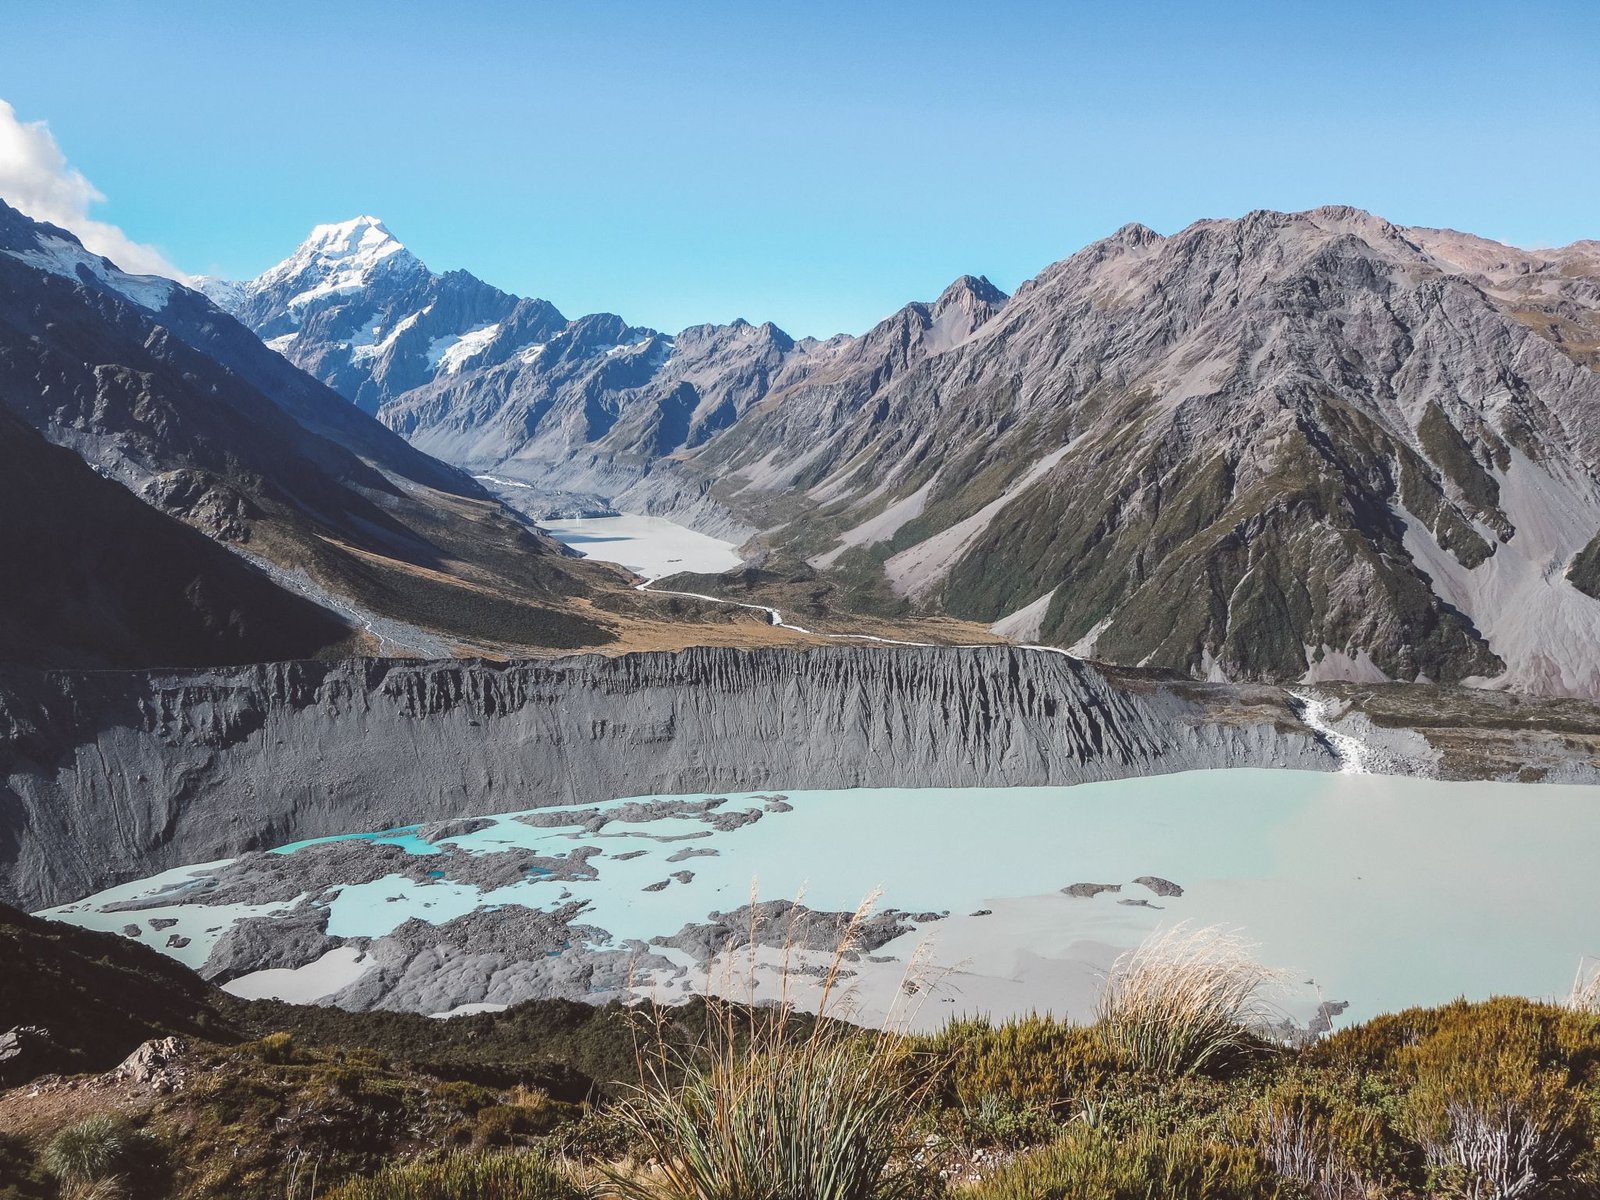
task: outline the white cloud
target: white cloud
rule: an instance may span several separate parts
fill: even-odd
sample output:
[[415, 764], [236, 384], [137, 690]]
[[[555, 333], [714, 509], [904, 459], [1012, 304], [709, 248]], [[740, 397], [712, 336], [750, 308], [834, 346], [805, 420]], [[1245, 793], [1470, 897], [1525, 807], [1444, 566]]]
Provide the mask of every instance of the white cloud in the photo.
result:
[[82, 173], [70, 166], [44, 121], [21, 122], [10, 104], [0, 99], [0, 198], [34, 219], [50, 222], [74, 232], [89, 251], [107, 257], [128, 273], [156, 274], [187, 282], [190, 277], [176, 267], [156, 248], [133, 241], [117, 226], [93, 219], [89, 214], [91, 206], [106, 199]]

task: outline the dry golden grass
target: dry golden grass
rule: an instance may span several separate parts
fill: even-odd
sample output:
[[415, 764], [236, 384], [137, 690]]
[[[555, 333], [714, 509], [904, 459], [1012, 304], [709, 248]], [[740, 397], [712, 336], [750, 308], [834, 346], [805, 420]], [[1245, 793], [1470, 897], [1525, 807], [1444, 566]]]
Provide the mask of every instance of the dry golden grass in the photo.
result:
[[1109, 1043], [1149, 1069], [1168, 1075], [1188, 1074], [1256, 1044], [1271, 1015], [1261, 994], [1281, 976], [1256, 962], [1255, 947], [1231, 931], [1216, 926], [1197, 928], [1182, 923], [1152, 935], [1134, 950], [1119, 958], [1109, 973], [1099, 1006], [1100, 1028]]
[[1600, 1014], [1600, 960], [1585, 956], [1581, 961], [1570, 993], [1566, 1001], [1567, 1007], [1580, 1012]]

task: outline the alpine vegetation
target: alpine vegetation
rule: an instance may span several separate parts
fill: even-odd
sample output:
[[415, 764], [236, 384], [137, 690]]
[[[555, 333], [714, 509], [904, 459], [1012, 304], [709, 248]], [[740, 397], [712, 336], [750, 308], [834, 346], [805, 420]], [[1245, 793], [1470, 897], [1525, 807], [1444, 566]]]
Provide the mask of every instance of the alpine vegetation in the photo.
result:
[[823, 981], [821, 1012], [814, 1020], [799, 1020], [788, 995], [774, 1008], [755, 1008], [708, 1000], [707, 1035], [701, 1044], [681, 1047], [652, 1031], [640, 1047], [641, 1082], [617, 1112], [622, 1124], [645, 1150], [644, 1169], [607, 1172], [619, 1196], [628, 1200], [898, 1200], [925, 1194], [925, 1181], [912, 1156], [912, 1129], [926, 1084], [906, 1068], [906, 1043], [892, 1031], [864, 1032], [831, 1014], [844, 959], [855, 950], [871, 901], [856, 910]]
[[1195, 1072], [1222, 1058], [1260, 1046], [1260, 1035], [1269, 1015], [1262, 998], [1263, 991], [1280, 977], [1254, 960], [1254, 947], [1235, 932], [1216, 927], [1193, 928], [1183, 923], [1153, 935], [1115, 962], [1100, 1000], [1100, 1026], [1109, 1043], [1131, 1055], [1143, 1067], [1173, 1076]]

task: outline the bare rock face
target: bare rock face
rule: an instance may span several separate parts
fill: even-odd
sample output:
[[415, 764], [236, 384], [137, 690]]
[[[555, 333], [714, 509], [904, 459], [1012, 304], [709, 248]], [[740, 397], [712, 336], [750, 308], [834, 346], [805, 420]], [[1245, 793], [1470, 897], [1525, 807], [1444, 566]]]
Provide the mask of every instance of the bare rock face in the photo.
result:
[[373, 963], [360, 979], [332, 996], [331, 1003], [353, 1010], [386, 1009], [440, 1014], [465, 1004], [513, 1004], [529, 999], [559, 998], [595, 1002], [626, 995], [636, 973], [660, 971], [681, 973], [682, 969], [637, 943], [612, 946], [607, 932], [577, 922], [582, 905], [569, 904], [550, 912], [514, 907], [479, 910], [436, 926], [413, 918], [370, 946], [366, 954]]
[[678, 949], [690, 955], [702, 968], [717, 956], [752, 945], [776, 949], [839, 953], [850, 961], [877, 950], [912, 929], [916, 923], [940, 919], [940, 914], [908, 914], [892, 909], [861, 918], [852, 913], [819, 911], [785, 899], [745, 905], [728, 913], [712, 912], [707, 922], [688, 925], [674, 935], [654, 938], [651, 944]]
[[113, 1072], [119, 1081], [161, 1093], [171, 1092], [181, 1087], [186, 1079], [182, 1064], [190, 1046], [185, 1039], [175, 1036], [144, 1042]]
[[1143, 885], [1156, 895], [1163, 898], [1179, 897], [1184, 894], [1184, 887], [1162, 877], [1154, 876], [1140, 876], [1135, 878], [1134, 882]]
[[1600, 527], [1600, 494], [1594, 475], [1600, 379], [1583, 349], [1584, 330], [1600, 319], [1600, 286], [1576, 251], [1509, 267], [1465, 265], [1462, 247], [1348, 208], [1201, 222], [1169, 238], [1131, 227], [1044, 271], [966, 339], [870, 392], [872, 399], [800, 383], [685, 464], [734, 475], [739, 503], [759, 504], [763, 492], [798, 484], [818, 506], [767, 537], [807, 548], [816, 564], [879, 577], [904, 603], [996, 623], [1003, 631], [1113, 661], [1165, 666], [1194, 675], [1234, 679], [1487, 680], [1548, 694], [1600, 695], [1600, 606], [1564, 573]]
[[[1058, 654], [1000, 646], [961, 649], [831, 646], [808, 651], [711, 649], [508, 664], [390, 660], [276, 664], [199, 672], [55, 673], [0, 670], [0, 898], [36, 909], [172, 866], [218, 859], [311, 837], [634, 795], [776, 790], [811, 787], [1061, 784], [1165, 771], [1238, 765], [1328, 768], [1334, 757], [1278, 697], [1244, 709], [1231, 689], [1113, 681], [1093, 666]], [[710, 808], [710, 821], [753, 819]]]
[[0, 1087], [10, 1086], [34, 1077], [48, 1069], [62, 1054], [48, 1028], [30, 1025], [16, 1027], [0, 1034]]
[[286, 913], [237, 921], [223, 934], [209, 956], [204, 974], [212, 982], [222, 984], [257, 970], [270, 969], [293, 969], [307, 965], [341, 943], [326, 934], [327, 910], [304, 903]]

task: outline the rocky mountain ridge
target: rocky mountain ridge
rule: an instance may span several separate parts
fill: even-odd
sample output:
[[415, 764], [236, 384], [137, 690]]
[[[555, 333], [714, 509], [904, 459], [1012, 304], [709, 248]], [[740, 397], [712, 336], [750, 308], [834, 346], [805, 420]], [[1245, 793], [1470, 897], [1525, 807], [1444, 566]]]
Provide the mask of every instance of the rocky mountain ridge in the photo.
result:
[[[1594, 472], [1600, 387], [1600, 256], [1593, 243], [1525, 252], [1453, 231], [1402, 228], [1354, 208], [1336, 207], [1199, 222], [1169, 237], [1132, 225], [1046, 269], [1007, 298], [982, 280], [960, 279], [935, 304], [911, 304], [860, 337], [798, 342], [770, 326], [699, 327], [669, 338], [600, 316], [524, 336], [455, 326], [454, 337], [484, 336], [481, 352], [379, 401], [381, 418], [430, 453], [519, 487], [518, 500], [538, 506], [540, 489], [588, 494], [621, 509], [662, 513], [706, 531], [746, 539], [749, 555], [818, 570], [841, 582], [861, 608], [886, 613], [944, 612], [1098, 658], [1215, 678], [1469, 681], [1555, 695], [1600, 696], [1600, 490]], [[367, 312], [404, 289], [376, 283], [326, 301], [329, 311]], [[279, 321], [308, 281], [280, 267], [263, 278]]]
[[[1536, 322], [1530, 324], [1400, 229], [1359, 211], [1339, 208], [1200, 223], [1168, 239], [1132, 226], [1041, 274], [968, 341], [844, 411], [828, 394], [792, 393], [707, 456], [737, 479], [762, 480], [775, 461], [793, 464], [817, 509], [774, 535], [824, 564], [866, 554], [895, 595], [1095, 656], [1229, 678], [1472, 679], [1555, 693], [1595, 695], [1597, 609], [1564, 573], [1600, 525], [1592, 468], [1600, 377]], [[1594, 282], [1548, 268], [1565, 303], [1584, 310]], [[798, 434], [808, 427], [840, 430], [822, 443]]]
[[963, 276], [932, 304], [912, 303], [862, 338], [794, 339], [770, 323], [694, 326], [670, 336], [603, 312], [568, 321], [551, 303], [506, 295], [464, 271], [432, 273], [373, 216], [317, 227], [294, 253], [250, 282], [204, 280], [202, 288], [290, 360], [317, 376], [431, 454], [464, 467], [508, 500], [537, 512], [573, 509], [576, 496], [600, 512], [612, 505], [689, 517], [702, 530], [746, 537], [754, 528], [712, 497], [705, 479], [675, 470], [674, 458], [708, 443], [766, 397], [801, 379], [833, 380], [841, 356], [852, 349], [871, 358], [878, 383], [955, 342], [993, 313], [1006, 298], [986, 280]]

